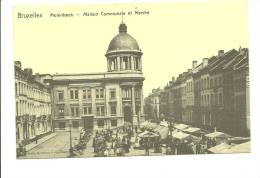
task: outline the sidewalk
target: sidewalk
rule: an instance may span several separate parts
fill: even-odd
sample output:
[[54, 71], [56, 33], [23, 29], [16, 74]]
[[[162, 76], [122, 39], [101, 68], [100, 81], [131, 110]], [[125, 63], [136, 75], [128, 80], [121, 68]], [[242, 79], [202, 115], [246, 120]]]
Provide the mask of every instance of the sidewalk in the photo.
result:
[[25, 147], [26, 151], [27, 152], [39, 145], [52, 138], [56, 136], [58, 134], [56, 133], [52, 133], [42, 138], [37, 140], [37, 144], [35, 141], [31, 143], [26, 145]]

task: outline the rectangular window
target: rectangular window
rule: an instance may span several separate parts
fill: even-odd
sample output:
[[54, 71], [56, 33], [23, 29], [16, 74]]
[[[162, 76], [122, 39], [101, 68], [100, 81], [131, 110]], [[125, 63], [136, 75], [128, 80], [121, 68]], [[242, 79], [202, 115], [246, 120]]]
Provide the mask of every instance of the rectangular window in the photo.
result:
[[75, 90], [75, 99], [78, 99], [78, 90]]
[[222, 93], [219, 93], [219, 104], [222, 105], [223, 104], [223, 100]]
[[58, 91], [58, 99], [59, 101], [63, 101], [64, 99], [64, 92], [62, 91]]
[[103, 88], [96, 88], [96, 98], [104, 98], [104, 92]]
[[99, 116], [104, 116], [104, 106], [97, 106], [96, 109], [96, 115]]
[[79, 107], [77, 106], [72, 106], [71, 109], [71, 116], [78, 117], [79, 115]]
[[116, 105], [111, 105], [110, 108], [111, 115], [116, 115], [117, 114], [117, 110]]
[[213, 86], [213, 79], [210, 79], [210, 88], [214, 87]]
[[87, 90], [87, 98], [90, 99], [91, 97], [91, 89], [89, 87]]
[[103, 89], [100, 89], [100, 98], [104, 98], [104, 93]]
[[83, 93], [82, 96], [83, 94], [82, 98], [85, 99], [87, 98], [86, 91], [87, 90], [82, 90]]
[[64, 115], [64, 107], [59, 107], [58, 110], [58, 115], [61, 117], [65, 116]]
[[71, 107], [71, 116], [75, 116], [74, 107]]
[[123, 96], [121, 96], [125, 99], [130, 99], [131, 97], [131, 89], [126, 88], [122, 90], [122, 91]]
[[76, 116], [79, 116], [79, 107], [77, 107], [75, 108], [76, 112]]
[[136, 89], [135, 92], [135, 97], [137, 98], [141, 98], [141, 90], [140, 89]]
[[113, 127], [117, 127], [117, 120], [111, 120], [111, 126]]
[[218, 105], [218, 95], [219, 94], [215, 93], [215, 105]]
[[214, 94], [211, 94], [211, 104], [213, 107], [214, 103]]
[[116, 97], [116, 90], [115, 89], [111, 89], [110, 92], [110, 99], [115, 99]]
[[96, 89], [96, 98], [99, 98], [99, 89]]
[[74, 99], [74, 91], [72, 90], [70, 90], [70, 99]]
[[104, 126], [104, 120], [98, 120], [98, 122], [97, 123], [99, 128], [103, 128]]
[[83, 114], [86, 115], [93, 113], [92, 112], [92, 107], [90, 106], [84, 106], [83, 109]]
[[70, 90], [70, 99], [78, 99], [78, 90]]

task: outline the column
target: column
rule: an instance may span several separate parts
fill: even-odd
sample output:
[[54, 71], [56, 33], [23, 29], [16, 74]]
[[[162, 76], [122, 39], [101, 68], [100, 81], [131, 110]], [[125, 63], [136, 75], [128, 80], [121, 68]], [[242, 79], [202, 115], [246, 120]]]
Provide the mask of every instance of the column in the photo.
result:
[[122, 64], [123, 65], [122, 57], [118, 57], [120, 58], [120, 70], [123, 70]]
[[143, 94], [143, 90], [141, 86], [140, 91], [140, 108], [141, 106], [140, 111], [140, 117], [141, 115], [140, 119], [140, 123], [142, 123], [144, 120], [144, 107]]
[[137, 117], [136, 113], [135, 98], [135, 87], [133, 86], [131, 87], [132, 93], [131, 91], [132, 97], [131, 96], [132, 100], [131, 98], [132, 106], [132, 115], [133, 123], [134, 127], [136, 125], [138, 125]]
[[110, 71], [110, 62], [108, 57], [107, 60], [107, 71]]
[[128, 59], [128, 69], [126, 70], [131, 70], [131, 59], [129, 55], [127, 59]]
[[134, 70], [134, 60], [133, 56], [128, 57], [130, 58], [131, 64], [131, 70]]
[[120, 57], [116, 57], [117, 69], [117, 71], [120, 71], [121, 70]]
[[139, 63], [138, 67], [139, 65], [139, 70], [143, 71], [142, 70], [142, 66], [141, 57], [140, 57], [137, 62]]

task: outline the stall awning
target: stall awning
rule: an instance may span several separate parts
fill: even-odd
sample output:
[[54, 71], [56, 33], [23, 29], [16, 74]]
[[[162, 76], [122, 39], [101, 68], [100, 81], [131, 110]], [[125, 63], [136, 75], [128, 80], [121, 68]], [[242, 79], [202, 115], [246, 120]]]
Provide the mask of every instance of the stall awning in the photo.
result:
[[207, 150], [210, 151], [212, 153], [217, 153], [215, 154], [219, 153], [222, 153], [222, 151], [227, 149], [231, 147], [231, 145], [229, 145], [226, 143], [222, 143], [220, 144], [215, 146], [210, 148], [210, 149]]
[[176, 124], [175, 123], [174, 128], [181, 130], [183, 130], [189, 127], [188, 125], [182, 124]]
[[183, 132], [175, 132], [177, 133], [173, 133], [172, 137], [173, 135], [173, 139], [174, 138], [181, 140], [182, 140], [189, 137], [190, 135], [191, 134], [187, 134]]
[[251, 141], [247, 142], [241, 144], [235, 145], [227, 149], [222, 150], [221, 153], [249, 153], [251, 149], [250, 148], [250, 142]]
[[211, 138], [230, 138], [231, 136], [225, 133], [219, 132], [212, 132], [214, 133], [210, 133], [204, 136]]
[[159, 135], [155, 133], [147, 131], [145, 131], [141, 133], [137, 136], [144, 138], [147, 137], [145, 138], [150, 137], [158, 137]]
[[183, 130], [183, 131], [191, 133], [197, 132], [201, 130], [200, 128], [190, 127]]

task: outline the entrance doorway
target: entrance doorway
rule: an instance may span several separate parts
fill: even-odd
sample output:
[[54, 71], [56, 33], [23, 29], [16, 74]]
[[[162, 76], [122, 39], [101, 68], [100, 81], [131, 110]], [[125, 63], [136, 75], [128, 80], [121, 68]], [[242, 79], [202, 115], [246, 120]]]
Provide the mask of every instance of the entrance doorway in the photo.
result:
[[125, 106], [124, 109], [124, 122], [127, 122], [132, 124], [133, 120], [132, 122], [132, 112], [130, 106]]
[[83, 126], [85, 130], [93, 130], [94, 124], [93, 117], [82, 117], [83, 121]]
[[65, 122], [59, 122], [59, 129], [64, 130], [65, 130]]
[[72, 121], [72, 127], [75, 128], [79, 128], [79, 121]]

